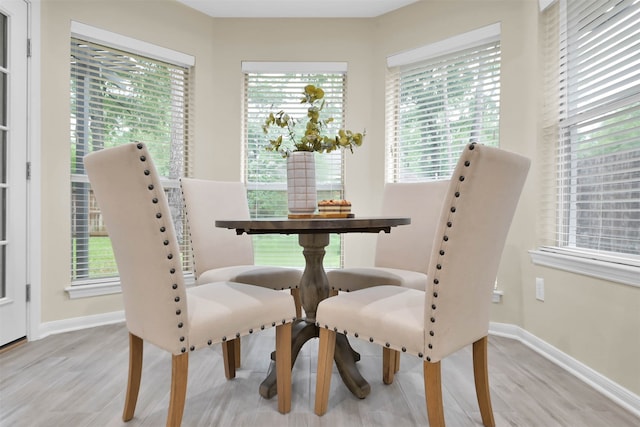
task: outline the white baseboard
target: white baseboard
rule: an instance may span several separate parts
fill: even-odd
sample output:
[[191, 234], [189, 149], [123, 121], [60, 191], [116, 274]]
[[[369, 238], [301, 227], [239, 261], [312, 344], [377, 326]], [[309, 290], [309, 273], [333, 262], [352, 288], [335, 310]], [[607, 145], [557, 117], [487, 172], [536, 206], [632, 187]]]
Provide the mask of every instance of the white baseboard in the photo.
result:
[[84, 329], [93, 327], [122, 322], [125, 320], [124, 311], [117, 311], [102, 314], [71, 318], [62, 320], [47, 322], [41, 324], [38, 330], [38, 339], [44, 338], [50, 335]]
[[640, 397], [577, 360], [516, 325], [491, 322], [489, 331], [491, 335], [500, 336], [517, 340], [573, 375], [640, 418]]

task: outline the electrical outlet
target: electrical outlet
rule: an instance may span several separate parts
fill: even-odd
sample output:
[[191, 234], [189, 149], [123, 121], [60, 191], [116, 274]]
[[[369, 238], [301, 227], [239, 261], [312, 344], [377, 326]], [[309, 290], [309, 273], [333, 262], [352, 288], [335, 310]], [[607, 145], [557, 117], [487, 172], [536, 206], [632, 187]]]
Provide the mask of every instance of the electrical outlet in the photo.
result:
[[540, 301], [544, 301], [544, 279], [542, 278], [536, 278], [536, 287], [535, 291], [536, 299]]

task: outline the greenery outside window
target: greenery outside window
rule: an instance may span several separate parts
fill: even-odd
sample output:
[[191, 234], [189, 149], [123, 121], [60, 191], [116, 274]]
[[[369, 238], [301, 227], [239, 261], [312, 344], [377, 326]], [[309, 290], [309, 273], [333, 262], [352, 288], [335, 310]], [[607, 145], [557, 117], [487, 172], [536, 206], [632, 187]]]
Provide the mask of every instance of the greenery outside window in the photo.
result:
[[501, 28], [497, 25], [479, 29], [430, 45], [389, 57], [386, 84], [387, 103], [386, 108], [386, 178], [387, 182], [405, 182], [449, 179], [461, 152], [466, 144], [474, 142], [495, 146], [499, 146], [500, 80], [501, 53], [499, 37]]
[[[283, 109], [296, 117], [306, 119], [306, 104], [300, 103], [305, 85], [312, 84], [324, 90], [326, 103], [322, 114], [335, 119], [328, 133], [336, 132], [343, 126], [345, 114], [346, 63], [295, 63], [243, 62], [244, 82], [244, 141], [243, 166], [244, 180], [247, 187], [251, 216], [255, 218], [287, 217], [286, 161], [279, 153], [265, 150], [270, 136], [264, 134], [262, 127], [269, 113]], [[262, 235], [253, 237], [256, 265], [273, 265], [297, 267], [304, 267], [305, 261], [296, 235]], [[328, 154], [315, 153], [318, 199], [343, 199], [343, 153], [338, 150]], [[342, 238], [334, 234], [330, 238], [323, 264], [326, 268], [342, 267]], [[298, 132], [304, 132], [304, 126], [299, 126]]]
[[[190, 74], [191, 65], [183, 63], [177, 64], [112, 46], [107, 42], [96, 42], [92, 29], [80, 24], [71, 28], [88, 31], [73, 31], [70, 43], [70, 80], [71, 230], [71, 288], [84, 285], [94, 286], [106, 283], [118, 284], [118, 273], [110, 242], [83, 166], [83, 156], [93, 151], [133, 142], [143, 142], [148, 146], [164, 185], [181, 246], [183, 267], [189, 271], [190, 247], [184, 232], [181, 197], [178, 178], [189, 175], [189, 152], [190, 130], [189, 122], [191, 81]], [[124, 46], [135, 46], [141, 43], [125, 42]], [[123, 37], [109, 33], [116, 40], [122, 41]], [[107, 33], [98, 29], [100, 35]]]

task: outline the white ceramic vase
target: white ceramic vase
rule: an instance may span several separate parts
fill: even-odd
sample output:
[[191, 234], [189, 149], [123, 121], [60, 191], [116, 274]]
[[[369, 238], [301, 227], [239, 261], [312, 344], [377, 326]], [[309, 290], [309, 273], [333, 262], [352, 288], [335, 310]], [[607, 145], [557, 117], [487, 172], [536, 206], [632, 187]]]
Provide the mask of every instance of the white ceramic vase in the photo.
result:
[[311, 214], [315, 212], [317, 204], [315, 168], [315, 157], [313, 152], [300, 151], [290, 152], [287, 158], [287, 177], [288, 209], [290, 214]]

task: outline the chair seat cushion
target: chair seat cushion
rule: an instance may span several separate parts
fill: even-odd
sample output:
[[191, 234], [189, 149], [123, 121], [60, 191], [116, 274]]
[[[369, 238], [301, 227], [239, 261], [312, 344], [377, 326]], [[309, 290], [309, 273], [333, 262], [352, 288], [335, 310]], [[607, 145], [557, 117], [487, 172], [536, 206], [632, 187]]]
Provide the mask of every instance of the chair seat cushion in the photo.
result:
[[202, 347], [220, 342], [241, 336], [286, 322], [292, 321], [296, 315], [293, 297], [287, 292], [274, 291], [266, 288], [233, 282], [216, 282], [193, 287], [187, 289], [187, 298], [189, 322], [189, 330], [188, 334], [189, 346]]
[[378, 267], [361, 267], [357, 268], [348, 268], [332, 270], [327, 272], [330, 288], [343, 291], [353, 291], [363, 289], [374, 286], [387, 285], [391, 285], [400, 286], [423, 291], [426, 289], [427, 275], [423, 273], [414, 271], [390, 268]]
[[197, 280], [197, 284], [225, 281], [231, 281], [259, 286], [277, 290], [298, 288], [302, 274], [301, 270], [293, 268], [267, 266], [245, 265], [238, 265], [236, 266], [223, 267], [205, 271], [199, 275]]
[[377, 286], [353, 292], [345, 293], [321, 301], [318, 307], [316, 315], [317, 322], [321, 328], [327, 327], [341, 333], [347, 330], [347, 335], [374, 342], [384, 346], [388, 343], [390, 348], [418, 355], [424, 352], [424, 314], [425, 292], [413, 289], [396, 286]]

